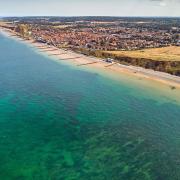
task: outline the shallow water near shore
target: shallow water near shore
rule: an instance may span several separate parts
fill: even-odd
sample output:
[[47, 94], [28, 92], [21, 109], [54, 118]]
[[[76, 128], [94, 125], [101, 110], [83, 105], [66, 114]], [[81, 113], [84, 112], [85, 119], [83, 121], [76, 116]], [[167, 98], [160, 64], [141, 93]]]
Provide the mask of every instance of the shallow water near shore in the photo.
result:
[[123, 75], [117, 79], [113, 79], [107, 72], [99, 72], [95, 70], [75, 67], [67, 64], [52, 60], [36, 53], [29, 46], [4, 36], [0, 35], [0, 148], [0, 179], [7, 180], [75, 180], [122, 180], [126, 179], [131, 180], [157, 180], [161, 179], [166, 180], [176, 180], [180, 179], [180, 111], [179, 94], [177, 89], [171, 90], [168, 86], [155, 83], [148, 84], [144, 81], [139, 82], [137, 78], [133, 79]]

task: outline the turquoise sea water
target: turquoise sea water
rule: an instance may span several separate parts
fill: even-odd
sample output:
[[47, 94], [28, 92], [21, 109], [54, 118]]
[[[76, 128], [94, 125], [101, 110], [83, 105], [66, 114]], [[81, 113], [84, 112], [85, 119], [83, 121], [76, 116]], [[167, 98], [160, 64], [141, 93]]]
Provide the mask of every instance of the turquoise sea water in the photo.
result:
[[[180, 104], [178, 100], [178, 90], [167, 90], [162, 89], [158, 91], [157, 86], [153, 89], [146, 85], [139, 87], [140, 84], [127, 79], [123, 76], [117, 81], [97, 72], [81, 69], [49, 59], [46, 57], [36, 53], [32, 48], [24, 44], [0, 35], [0, 146], [0, 180], [180, 180]], [[177, 98], [169, 97], [170, 92], [172, 96]]]

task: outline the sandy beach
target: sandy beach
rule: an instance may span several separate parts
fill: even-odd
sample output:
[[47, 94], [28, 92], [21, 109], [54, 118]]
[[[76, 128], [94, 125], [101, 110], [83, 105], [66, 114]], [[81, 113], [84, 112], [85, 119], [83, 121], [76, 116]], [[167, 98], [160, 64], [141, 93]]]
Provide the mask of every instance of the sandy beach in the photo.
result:
[[119, 63], [113, 63], [111, 64], [106, 62], [101, 59], [99, 59], [94, 57], [84, 56], [86, 55], [76, 53], [69, 50], [60, 49], [53, 46], [49, 46], [45, 44], [37, 42], [34, 42], [34, 40], [25, 40], [21, 38], [16, 34], [13, 32], [6, 29], [1, 29], [1, 31], [5, 32], [8, 36], [12, 37], [29, 44], [36, 49], [40, 53], [46, 53], [49, 57], [54, 57], [60, 61], [67, 61], [79, 67], [82, 66], [82, 67], [86, 66], [97, 69], [109, 72], [114, 74], [118, 76], [119, 75], [123, 73], [126, 74], [136, 76], [140, 78], [143, 78], [152, 80], [169, 85], [171, 89], [180, 88], [180, 77], [161, 72], [152, 70], [150, 69], [145, 69], [140, 67], [123, 65]]

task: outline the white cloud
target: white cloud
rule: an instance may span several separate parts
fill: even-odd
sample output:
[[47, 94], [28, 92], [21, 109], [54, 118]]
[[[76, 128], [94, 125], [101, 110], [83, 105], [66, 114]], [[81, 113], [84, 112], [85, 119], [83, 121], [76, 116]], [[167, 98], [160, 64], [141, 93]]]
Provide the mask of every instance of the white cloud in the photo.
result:
[[158, 4], [163, 7], [167, 6], [167, 3], [164, 1], [162, 1]]

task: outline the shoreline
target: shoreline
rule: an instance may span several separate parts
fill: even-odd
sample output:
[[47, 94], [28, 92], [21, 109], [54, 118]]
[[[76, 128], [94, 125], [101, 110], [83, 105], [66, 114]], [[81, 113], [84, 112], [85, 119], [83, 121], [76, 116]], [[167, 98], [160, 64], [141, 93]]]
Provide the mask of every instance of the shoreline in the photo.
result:
[[86, 66], [97, 69], [102, 70], [119, 75], [123, 73], [123, 74], [127, 74], [131, 76], [135, 76], [141, 78], [152, 80], [158, 82], [168, 85], [172, 90], [178, 88], [180, 88], [180, 77], [172, 75], [162, 72], [156, 71], [149, 69], [145, 69], [141, 67], [123, 65], [119, 63], [112, 63], [112, 64], [105, 62], [101, 59], [94, 57], [88, 56], [74, 52], [70, 50], [66, 50], [57, 48], [53, 46], [49, 46], [49, 45], [38, 42], [36, 42], [32, 39], [33, 40], [26, 40], [20, 37], [14, 32], [4, 28], [0, 27], [0, 30], [10, 37], [12, 37], [20, 41], [27, 43], [37, 50], [38, 50], [39, 53], [42, 53], [55, 58], [59, 61], [66, 61], [70, 62], [79, 67], [81, 66], [86, 67]]

